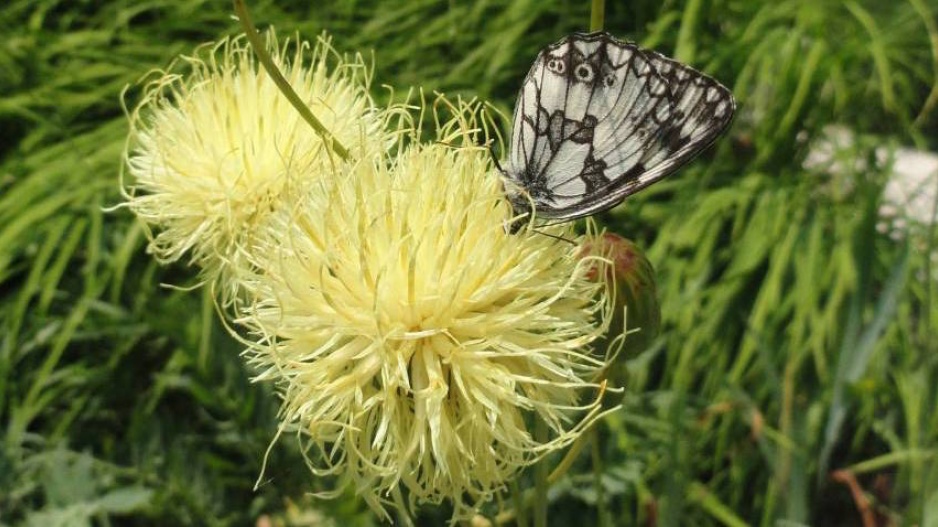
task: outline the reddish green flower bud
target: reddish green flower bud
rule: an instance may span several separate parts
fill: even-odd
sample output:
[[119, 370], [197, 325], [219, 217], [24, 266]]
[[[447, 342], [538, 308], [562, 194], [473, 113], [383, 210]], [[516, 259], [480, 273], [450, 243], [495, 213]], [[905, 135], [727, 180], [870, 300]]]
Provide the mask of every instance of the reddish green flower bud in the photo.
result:
[[660, 306], [657, 298], [655, 274], [653, 266], [644, 253], [635, 243], [616, 234], [607, 232], [583, 245], [584, 254], [606, 258], [608, 265], [593, 267], [590, 277], [596, 279], [600, 272], [600, 268], [604, 269], [604, 278], [614, 295], [616, 312], [607, 335], [611, 338], [621, 335], [624, 330], [628, 331], [627, 348], [632, 355], [648, 348], [657, 336], [660, 325]]

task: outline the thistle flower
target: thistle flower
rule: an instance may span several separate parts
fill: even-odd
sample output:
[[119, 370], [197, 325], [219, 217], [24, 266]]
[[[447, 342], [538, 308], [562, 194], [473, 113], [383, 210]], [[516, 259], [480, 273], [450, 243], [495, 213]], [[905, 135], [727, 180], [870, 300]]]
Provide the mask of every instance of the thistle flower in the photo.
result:
[[[339, 474], [379, 512], [403, 502], [388, 498], [403, 486], [411, 504], [452, 500], [459, 518], [500, 489], [519, 469], [570, 443], [600, 415], [596, 376], [607, 364], [606, 358], [590, 354], [590, 343], [604, 335], [610, 316], [609, 296], [603, 283], [589, 278], [596, 262], [571, 244], [530, 230], [513, 236], [504, 230], [512, 212], [488, 152], [481, 147], [450, 145], [470, 142], [475, 121], [470, 107], [463, 106], [432, 145], [412, 145], [391, 158], [360, 159], [347, 174], [320, 180], [296, 211], [275, 213], [268, 228], [281, 237], [266, 236], [255, 252], [254, 273], [241, 281], [254, 303], [244, 306], [239, 322], [255, 334], [246, 355], [262, 372], [258, 379], [277, 382], [283, 391], [282, 431], [296, 431], [312, 452], [311, 467], [317, 474]], [[540, 442], [531, 433], [534, 419], [545, 422], [552, 436]], [[570, 227], [552, 227], [550, 234], [574, 238]]]
[[[124, 190], [125, 203], [152, 231], [148, 249], [160, 262], [174, 262], [189, 253], [190, 261], [202, 267], [204, 279], [213, 282], [245, 264], [244, 250], [252, 246], [271, 212], [285, 206], [310, 182], [341, 163], [258, 65], [248, 44], [241, 36], [199, 49], [193, 57], [182, 57], [185, 73], [158, 72], [159, 77], [147, 85], [143, 98], [131, 115], [131, 132], [125, 157], [131, 180]], [[267, 35], [269, 53], [304, 102], [355, 158], [372, 149], [382, 150], [395, 140], [386, 131], [386, 122], [399, 111], [376, 109], [368, 93], [369, 73], [360, 56], [348, 61], [338, 56], [324, 37], [313, 47], [307, 42], [286, 42], [280, 47], [272, 30]], [[219, 280], [230, 289], [222, 295], [228, 299], [236, 285], [228, 280]]]

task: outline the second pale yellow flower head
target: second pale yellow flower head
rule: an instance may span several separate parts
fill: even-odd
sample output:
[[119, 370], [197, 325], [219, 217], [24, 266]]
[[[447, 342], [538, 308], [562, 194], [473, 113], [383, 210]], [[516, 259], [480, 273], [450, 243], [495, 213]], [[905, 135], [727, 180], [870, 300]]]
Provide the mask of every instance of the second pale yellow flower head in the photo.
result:
[[[291, 206], [292, 199], [323, 173], [333, 174], [341, 162], [302, 118], [254, 58], [252, 49], [242, 37], [203, 47], [194, 56], [181, 58], [168, 72], [155, 71], [154, 80], [147, 85], [141, 102], [131, 114], [131, 131], [127, 155], [128, 183], [125, 187], [126, 205], [152, 230], [149, 249], [161, 262], [173, 262], [185, 256], [200, 267], [205, 280], [224, 289], [220, 292], [226, 301], [233, 298], [236, 285], [230, 275], [246, 264], [246, 257], [272, 211]], [[272, 31], [268, 33], [268, 52], [301, 98], [354, 157], [391, 147], [396, 139], [388, 133], [388, 123], [401, 114], [398, 107], [380, 108], [374, 105], [368, 92], [369, 70], [360, 56], [350, 59], [339, 56], [324, 37], [314, 47], [307, 42], [286, 40], [279, 45]]]

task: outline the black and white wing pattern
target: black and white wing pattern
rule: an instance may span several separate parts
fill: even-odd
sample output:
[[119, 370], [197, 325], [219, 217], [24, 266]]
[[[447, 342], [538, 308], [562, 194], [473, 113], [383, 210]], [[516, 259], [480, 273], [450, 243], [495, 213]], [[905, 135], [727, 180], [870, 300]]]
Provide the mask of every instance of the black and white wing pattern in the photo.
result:
[[712, 78], [660, 54], [619, 40], [605, 32], [571, 35], [541, 51], [523, 83], [514, 112], [513, 127], [505, 174], [515, 187], [508, 195], [517, 213], [529, 212], [533, 203], [537, 217], [569, 221], [611, 208], [628, 196], [672, 173], [713, 142], [730, 123], [736, 106], [731, 92]]

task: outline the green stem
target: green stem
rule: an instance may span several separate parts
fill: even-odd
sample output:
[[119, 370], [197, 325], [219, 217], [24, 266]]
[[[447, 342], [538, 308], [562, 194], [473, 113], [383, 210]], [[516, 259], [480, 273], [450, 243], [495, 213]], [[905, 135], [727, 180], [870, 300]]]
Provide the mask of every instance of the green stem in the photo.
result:
[[234, 0], [234, 9], [241, 23], [258, 59], [270, 77], [293, 106], [330, 148], [343, 160], [347, 160], [349, 156], [348, 150], [328, 131], [303, 102], [272, 60], [253, 23], [244, 0]]
[[602, 31], [604, 26], [605, 4], [605, 0], [592, 0], [591, 7], [591, 12], [590, 31], [595, 32]]
[[592, 465], [594, 480], [594, 487], [596, 495], [596, 502], [598, 518], [597, 526], [601, 527], [606, 527], [610, 525], [609, 511], [606, 505], [602, 480], [603, 468], [602, 458], [600, 446], [600, 438], [597, 427], [594, 427], [587, 432], [590, 436], [591, 440], [591, 449]]
[[524, 502], [524, 497], [523, 493], [515, 479], [511, 479], [510, 485], [515, 512], [516, 527], [528, 527], [528, 521], [526, 509]]
[[[534, 527], [547, 527], [547, 522], [548, 500], [547, 496], [548, 488], [548, 472], [547, 457], [540, 460], [535, 466], [535, 493], [536, 497], [534, 505]], [[543, 443], [547, 440], [548, 432], [546, 423], [541, 419], [536, 419], [535, 432], [535, 436], [538, 442]]]

